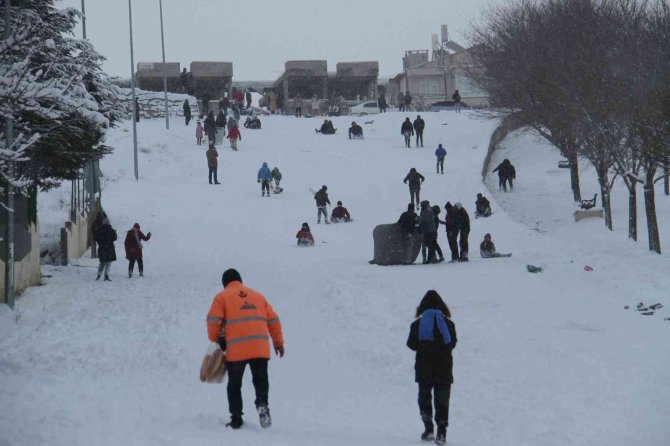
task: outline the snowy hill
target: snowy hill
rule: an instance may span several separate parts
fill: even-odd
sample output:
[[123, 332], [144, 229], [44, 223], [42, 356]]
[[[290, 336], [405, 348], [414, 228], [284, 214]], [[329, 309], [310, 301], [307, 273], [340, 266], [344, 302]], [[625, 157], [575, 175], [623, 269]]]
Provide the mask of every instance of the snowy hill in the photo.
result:
[[[322, 120], [272, 116], [263, 119], [263, 130], [243, 130], [239, 153], [219, 146], [219, 186], [208, 185], [205, 146], [195, 146], [194, 128], [175, 118], [166, 133], [163, 119], [139, 122], [140, 182], [134, 181], [130, 122], [110, 133], [107, 143], [116, 151], [103, 161], [103, 205], [119, 235], [110, 283], [95, 282], [93, 267], [44, 267], [46, 286], [29, 289], [13, 311], [0, 308], [0, 445], [187, 445], [220, 444], [283, 446], [296, 445], [418, 445], [422, 425], [417, 411], [412, 352], [404, 346], [416, 306], [426, 291], [435, 288], [450, 305], [458, 332], [448, 444], [505, 446], [628, 445], [662, 446], [670, 439], [670, 347], [667, 342], [670, 323], [668, 257], [646, 253], [643, 233], [639, 244], [626, 241], [625, 233], [605, 231], [601, 221], [570, 222], [571, 215], [550, 210], [538, 229], [532, 224], [538, 203], [571, 203], [567, 181], [548, 175], [542, 166], [555, 166], [557, 154], [525, 137], [510, 138], [497, 156], [512, 158], [520, 178], [513, 195], [487, 191], [479, 176], [494, 123], [451, 113], [426, 113], [425, 149], [405, 149], [399, 128], [405, 114], [393, 113], [355, 120], [375, 122], [364, 126], [365, 140], [348, 141], [346, 133], [351, 117], [333, 118], [338, 134], [327, 136], [314, 133]], [[225, 385], [201, 384], [197, 375], [207, 344], [205, 317], [213, 297], [221, 288], [221, 272], [235, 266], [247, 285], [265, 294], [282, 319], [287, 356], [270, 360], [270, 403], [274, 426], [262, 431], [253, 408], [253, 390], [248, 372], [244, 384], [245, 426], [238, 432], [223, 427], [228, 419]], [[477, 192], [488, 194], [495, 212], [490, 219], [472, 219], [470, 263], [384, 267], [372, 266], [372, 230], [376, 224], [395, 222], [410, 200], [407, 187], [402, 181], [411, 166], [427, 177], [420, 195], [434, 204], [461, 201], [471, 213]], [[135, 221], [153, 236], [145, 245], [145, 278], [127, 279], [122, 238]], [[356, 221], [350, 224], [316, 225], [316, 206], [309, 190], [327, 184], [331, 202], [342, 200]], [[263, 161], [282, 170], [284, 193], [263, 199], [255, 176]], [[514, 252], [512, 259], [479, 259], [476, 249], [485, 232], [491, 232], [500, 252]], [[303, 221], [309, 222], [317, 242], [315, 248], [297, 249], [294, 236]], [[669, 200], [658, 197], [662, 242], [668, 243]], [[434, 147], [442, 142], [448, 150], [444, 175], [435, 175]], [[667, 306], [652, 317], [625, 308], [641, 301]], [[56, 202], [70, 192], [62, 189], [40, 197], [40, 206], [54, 211]], [[526, 273], [525, 264], [543, 265], [547, 270], [539, 274]], [[515, 159], [514, 150], [528, 154], [536, 148], [528, 162]], [[444, 251], [449, 249], [442, 229], [438, 239]], [[539, 188], [548, 180], [556, 187]]]

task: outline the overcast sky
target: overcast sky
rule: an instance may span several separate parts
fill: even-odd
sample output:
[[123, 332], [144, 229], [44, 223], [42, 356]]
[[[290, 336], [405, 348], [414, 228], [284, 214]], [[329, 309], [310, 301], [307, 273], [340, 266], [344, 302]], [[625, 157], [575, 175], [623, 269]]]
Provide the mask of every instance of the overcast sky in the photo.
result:
[[[440, 24], [448, 24], [451, 39], [466, 46], [465, 35], [472, 20], [476, 20], [487, 5], [501, 3], [506, 0], [333, 0], [255, 0], [163, 0], [166, 54], [166, 62], [180, 62], [184, 68], [192, 61], [231, 61], [234, 66], [234, 77], [239, 80], [275, 80], [282, 72], [286, 60], [327, 59], [329, 71], [334, 71], [336, 62], [377, 60], [380, 67], [380, 77], [393, 76], [402, 70], [402, 59], [405, 50], [431, 49], [431, 34], [440, 32]], [[104, 67], [109, 75], [130, 77], [128, 5], [126, 0], [85, 0], [87, 35], [98, 51], [108, 59]], [[133, 0], [134, 62], [161, 62], [159, 0]], [[71, 7], [81, 9], [81, 0], [60, 0], [56, 2], [58, 8]]]

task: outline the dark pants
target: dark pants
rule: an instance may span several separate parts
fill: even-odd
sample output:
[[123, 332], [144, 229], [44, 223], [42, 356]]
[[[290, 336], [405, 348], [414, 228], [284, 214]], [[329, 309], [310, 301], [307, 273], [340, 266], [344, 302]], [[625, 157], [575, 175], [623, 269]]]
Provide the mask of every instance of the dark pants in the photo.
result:
[[129, 259], [129, 265], [128, 269], [129, 273], [132, 273], [134, 269], [135, 262], [137, 262], [139, 272], [143, 274], [143, 259], [139, 258], [141, 259]]
[[437, 159], [437, 172], [440, 173], [440, 170], [442, 174], [444, 170], [444, 157], [442, 157]]
[[503, 176], [499, 177], [499, 189], [502, 188], [506, 193], [507, 191], [507, 182], [509, 182], [510, 191], [514, 190], [513, 189], [513, 178], [511, 177], [501, 177]]
[[212, 167], [211, 165], [209, 168], [209, 183], [212, 184], [212, 176], [214, 180], [214, 183], [218, 183], [217, 174], [218, 167], [216, 166]]
[[192, 118], [192, 116], [190, 115], [185, 115], [185, 124], [187, 127], [189, 123]]
[[419, 142], [420, 144], [420, 146], [423, 147], [423, 130], [417, 130], [416, 133], [416, 146], [419, 147]]
[[297, 117], [301, 117], [302, 115], [302, 107], [296, 107], [295, 109], [295, 113]]
[[458, 236], [458, 232], [447, 232], [447, 238], [451, 253], [451, 259], [454, 260], [458, 260], [459, 256], [459, 252], [457, 240]]
[[[420, 203], [419, 194], [420, 196], [420, 189], [415, 189], [417, 190], [411, 189], [410, 190], [411, 203], [418, 207]], [[416, 204], [415, 201], [414, 201], [416, 198]]]
[[468, 247], [469, 249], [468, 241], [469, 231], [465, 231], [461, 230], [460, 233], [459, 243], [460, 247], [460, 258], [463, 259], [467, 259], [468, 257]]
[[435, 408], [435, 423], [439, 426], [447, 427], [449, 418], [449, 407], [451, 383], [440, 384], [419, 383], [418, 403], [422, 420], [426, 426], [433, 427], [433, 404]]
[[269, 197], [270, 194], [270, 189], [269, 184], [270, 186], [270, 180], [262, 180], [261, 183], [262, 188], [262, 192], [264, 195], [266, 191]]
[[435, 258], [436, 252], [436, 248], [437, 232], [430, 232], [423, 235], [423, 242], [427, 248], [427, 258], [423, 261], [431, 262], [437, 259]]
[[256, 407], [268, 405], [269, 384], [268, 377], [268, 359], [259, 358], [244, 361], [226, 362], [226, 366], [228, 375], [227, 394], [229, 406], [229, 411], [232, 416], [242, 416], [243, 404], [241, 390], [244, 372], [247, 364], [249, 364], [252, 375], [252, 380], [256, 396], [255, 403]]

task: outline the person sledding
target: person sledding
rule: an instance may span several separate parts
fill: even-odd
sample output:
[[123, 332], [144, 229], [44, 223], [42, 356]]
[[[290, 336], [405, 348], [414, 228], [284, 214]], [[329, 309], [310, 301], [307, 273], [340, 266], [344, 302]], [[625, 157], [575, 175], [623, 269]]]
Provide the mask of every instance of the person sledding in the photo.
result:
[[480, 245], [480, 254], [482, 258], [510, 257], [511, 257], [511, 253], [506, 254], [498, 253], [496, 250], [495, 244], [493, 243], [491, 235], [488, 232], [484, 237], [484, 239]]
[[304, 222], [301, 227], [301, 228], [296, 235], [297, 241], [297, 245], [301, 247], [305, 247], [314, 246], [315, 242], [312, 234], [307, 222]]
[[351, 217], [347, 209], [343, 206], [342, 201], [338, 201], [336, 207], [332, 209], [331, 216], [331, 220], [330, 218], [331, 223], [348, 222], [352, 221]]
[[489, 217], [492, 213], [490, 204], [489, 200], [480, 193], [478, 193], [477, 196], [476, 205], [475, 218], [484, 217]]
[[354, 121], [353, 121], [350, 128], [349, 129], [349, 139], [355, 139], [357, 138], [362, 139], [363, 137], [363, 128]]
[[324, 120], [323, 124], [321, 125], [320, 129], [315, 129], [315, 132], [318, 133], [330, 135], [331, 134], [335, 134], [337, 129], [335, 129], [333, 124], [331, 120]]

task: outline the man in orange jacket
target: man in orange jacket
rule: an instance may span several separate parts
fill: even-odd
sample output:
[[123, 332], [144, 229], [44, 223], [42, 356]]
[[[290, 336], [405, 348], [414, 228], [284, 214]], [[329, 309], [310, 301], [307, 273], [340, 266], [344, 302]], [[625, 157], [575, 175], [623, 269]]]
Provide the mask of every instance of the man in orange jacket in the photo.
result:
[[215, 296], [207, 317], [207, 328], [210, 341], [217, 342], [226, 353], [226, 365], [228, 373], [227, 392], [231, 421], [226, 425], [238, 430], [242, 425], [242, 400], [241, 389], [243, 376], [246, 365], [250, 365], [256, 396], [255, 403], [259, 416], [261, 426], [266, 429], [272, 424], [268, 404], [269, 383], [268, 378], [268, 361], [271, 356], [269, 338], [271, 337], [276, 355], [283, 357], [284, 353], [282, 329], [278, 316], [263, 295], [243, 285], [239, 272], [234, 269], [228, 269], [223, 274], [222, 279], [224, 290]]

